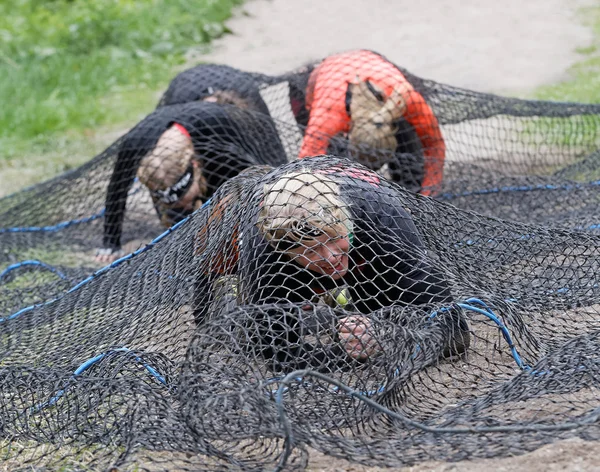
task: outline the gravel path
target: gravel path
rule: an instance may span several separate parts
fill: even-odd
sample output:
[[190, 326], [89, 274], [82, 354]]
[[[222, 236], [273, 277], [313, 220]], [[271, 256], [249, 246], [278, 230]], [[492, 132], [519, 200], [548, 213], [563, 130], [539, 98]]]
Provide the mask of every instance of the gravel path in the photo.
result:
[[354, 48], [368, 48], [378, 51], [415, 74], [449, 84], [477, 90], [513, 95], [523, 94], [538, 86], [559, 81], [565, 77], [565, 72], [578, 58], [575, 48], [589, 45], [593, 33], [581, 23], [583, 15], [577, 13], [578, 8], [593, 4], [593, 0], [439, 0], [423, 2], [404, 0], [248, 0], [228, 25], [234, 33], [214, 43], [213, 51], [200, 58], [259, 72], [280, 73], [332, 53]]

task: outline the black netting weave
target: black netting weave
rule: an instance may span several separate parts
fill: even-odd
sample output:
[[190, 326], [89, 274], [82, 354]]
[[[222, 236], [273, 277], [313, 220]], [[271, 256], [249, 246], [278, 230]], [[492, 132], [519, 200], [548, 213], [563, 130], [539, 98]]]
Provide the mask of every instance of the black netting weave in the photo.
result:
[[[448, 461], [523, 453], [553, 441], [575, 437], [597, 441], [598, 235], [598, 106], [516, 100], [462, 90], [402, 73], [435, 114], [444, 145], [443, 177], [438, 187], [423, 185], [429, 163], [437, 158], [409, 114], [393, 125], [396, 149], [361, 144], [346, 131], [330, 137], [325, 150], [341, 155], [295, 160], [311, 136], [307, 94], [317, 64], [279, 78], [204, 65], [175, 79], [156, 110], [115, 143], [81, 168], [2, 199], [0, 222], [0, 422], [3, 432], [2, 458], [9, 468], [164, 470], [256, 470], [306, 467], [309, 448], [366, 464], [400, 466], [431, 459]], [[366, 111], [387, 106], [365, 85], [358, 84], [352, 95], [373, 94]], [[112, 265], [96, 258], [97, 248], [104, 255], [125, 256]], [[384, 115], [374, 111], [367, 120], [372, 125]], [[187, 101], [177, 88], [193, 87]]]

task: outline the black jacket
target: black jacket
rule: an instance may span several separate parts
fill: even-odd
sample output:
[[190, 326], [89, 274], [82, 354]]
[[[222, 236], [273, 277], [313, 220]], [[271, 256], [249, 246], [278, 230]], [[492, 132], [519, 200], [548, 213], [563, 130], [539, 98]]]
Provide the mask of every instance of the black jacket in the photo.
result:
[[217, 64], [201, 64], [180, 73], [171, 81], [168, 88], [160, 99], [158, 107], [201, 100], [211, 95], [216, 91], [229, 91], [234, 92], [248, 102], [252, 110], [269, 115], [269, 110], [260, 93], [260, 88], [264, 86], [273, 85], [283, 82], [287, 82], [289, 86], [289, 97], [292, 110], [298, 124], [305, 126], [308, 120], [308, 113], [305, 107], [305, 89], [312, 66], [306, 66], [302, 70], [292, 72], [279, 76], [272, 76], [244, 71], [229, 66]]
[[[240, 235], [243, 243], [239, 249], [239, 258], [234, 271], [237, 278], [237, 303], [226, 305], [219, 301], [211, 288], [215, 285], [203, 274], [199, 274], [196, 286], [196, 318], [198, 325], [226, 310], [229, 316], [237, 318], [236, 325], [244, 325], [248, 337], [252, 340], [248, 347], [255, 355], [264, 358], [274, 370], [287, 371], [309, 367], [329, 371], [348, 366], [348, 358], [338, 342], [325, 347], [313, 341], [326, 325], [335, 332], [336, 316], [346, 316], [354, 312], [387, 320], [397, 307], [434, 305], [448, 305], [452, 303], [452, 295], [444, 275], [434, 265], [415, 226], [396, 189], [384, 182], [375, 182], [379, 178], [372, 171], [368, 174], [374, 183], [347, 176], [349, 161], [342, 161], [346, 169], [332, 176], [340, 184], [341, 198], [349, 205], [354, 228], [354, 238], [349, 254], [349, 269], [345, 276], [336, 281], [303, 268], [273, 248], [259, 232], [255, 224], [257, 213], [241, 222]], [[315, 296], [343, 286], [350, 296], [351, 304], [342, 310], [314, 307]], [[304, 160], [307, 165], [326, 159], [339, 166], [340, 160], [328, 157]], [[456, 330], [457, 318], [450, 318], [446, 331]], [[259, 181], [253, 193], [260, 194], [263, 182]], [[310, 306], [308, 311], [302, 308]]]
[[268, 114], [268, 109], [259, 92], [260, 75], [240, 70], [229, 66], [216, 64], [202, 64], [179, 73], [171, 82], [159, 102], [158, 107], [170, 105], [188, 103], [201, 100], [211, 95], [216, 91], [232, 91], [237, 93], [241, 98], [246, 99], [255, 111]]
[[268, 116], [251, 112], [233, 107], [204, 102], [191, 103], [161, 107], [146, 117], [121, 140], [118, 153], [107, 191], [103, 242], [105, 247], [116, 249], [120, 247], [123, 221], [126, 207], [127, 194], [134, 181], [141, 159], [153, 149], [161, 135], [175, 122], [184, 126], [191, 135], [197, 158], [202, 162], [204, 175], [207, 181], [208, 188], [206, 198], [210, 197], [221, 184], [251, 165], [264, 164], [275, 166], [285, 163], [287, 159], [273, 122]]

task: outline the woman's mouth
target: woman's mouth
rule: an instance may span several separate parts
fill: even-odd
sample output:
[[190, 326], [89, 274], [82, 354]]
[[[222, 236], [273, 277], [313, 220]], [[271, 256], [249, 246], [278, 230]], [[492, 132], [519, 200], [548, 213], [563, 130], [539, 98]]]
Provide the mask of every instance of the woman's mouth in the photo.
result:
[[326, 265], [321, 268], [328, 274], [332, 274], [341, 272], [345, 272], [345, 268], [341, 262], [334, 266], [330, 264]]

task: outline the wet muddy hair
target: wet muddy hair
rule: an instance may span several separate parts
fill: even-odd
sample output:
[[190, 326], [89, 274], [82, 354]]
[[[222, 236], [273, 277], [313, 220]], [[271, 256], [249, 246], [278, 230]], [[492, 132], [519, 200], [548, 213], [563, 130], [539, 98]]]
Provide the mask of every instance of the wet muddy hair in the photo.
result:
[[258, 228], [264, 236], [276, 249], [284, 252], [294, 248], [303, 246], [324, 235], [334, 239], [342, 237], [348, 237], [352, 240], [353, 226], [348, 207], [340, 197], [339, 184], [326, 175], [313, 173], [306, 169], [284, 175], [274, 183], [264, 187], [264, 196], [257, 223]]
[[[154, 199], [159, 202], [168, 205], [174, 204], [188, 191], [194, 180], [192, 161], [195, 153], [192, 140], [186, 129], [179, 124], [174, 123], [161, 135], [155, 147], [141, 161], [137, 174], [141, 183], [148, 187]], [[201, 182], [201, 193], [206, 191]]]

